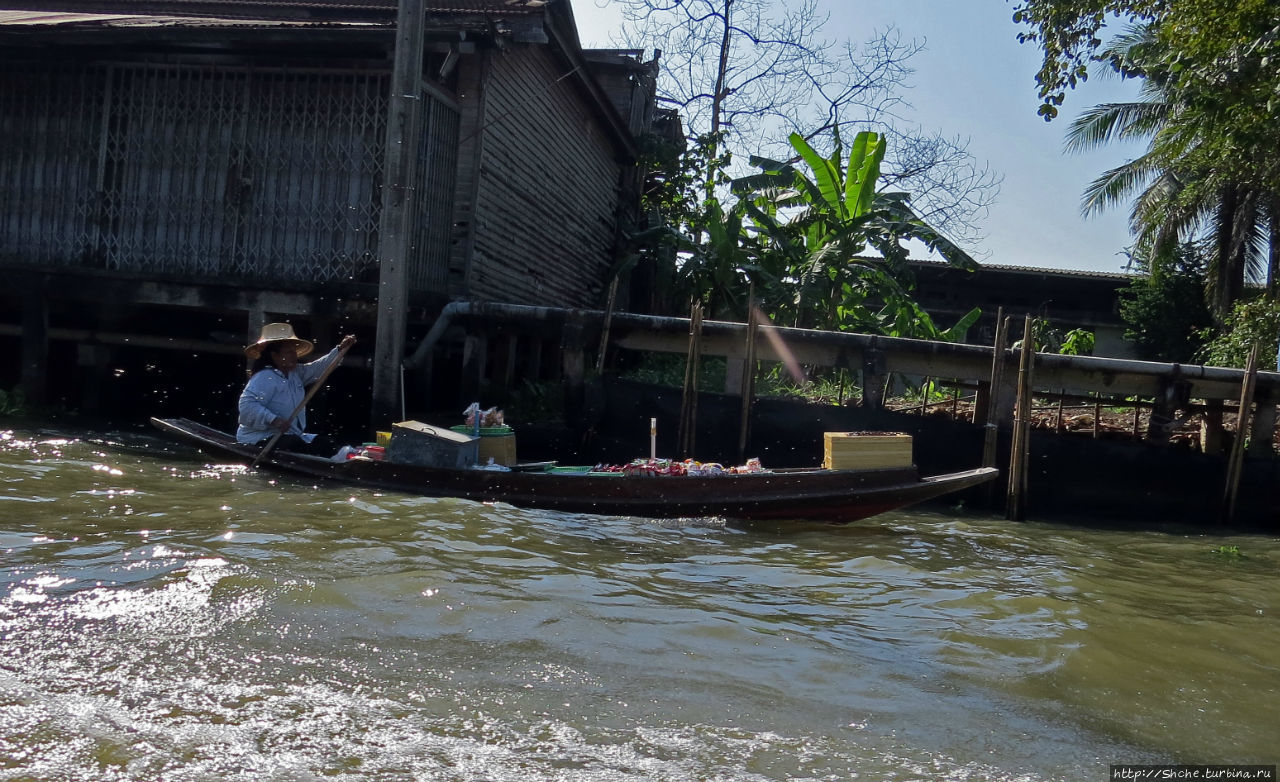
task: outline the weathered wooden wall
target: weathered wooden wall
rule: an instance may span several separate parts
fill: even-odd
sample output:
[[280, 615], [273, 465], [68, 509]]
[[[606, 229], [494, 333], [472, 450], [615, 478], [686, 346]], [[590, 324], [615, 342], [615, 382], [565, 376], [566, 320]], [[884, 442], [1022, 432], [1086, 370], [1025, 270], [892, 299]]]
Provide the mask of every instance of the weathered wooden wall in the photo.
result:
[[486, 53], [467, 62], [459, 84], [463, 114], [461, 136], [455, 247], [451, 272], [453, 298], [571, 307], [598, 304], [614, 249], [621, 165], [617, 162], [611, 141], [579, 97], [564, 65], [543, 46], [515, 46]]

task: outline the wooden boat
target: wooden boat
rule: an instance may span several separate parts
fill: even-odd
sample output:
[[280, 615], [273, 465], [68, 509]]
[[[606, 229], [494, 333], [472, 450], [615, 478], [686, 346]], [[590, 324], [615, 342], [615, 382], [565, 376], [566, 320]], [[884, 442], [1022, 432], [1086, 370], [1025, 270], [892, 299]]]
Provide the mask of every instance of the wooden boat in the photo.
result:
[[[324, 458], [276, 450], [259, 464], [290, 473], [366, 487], [434, 496], [503, 502], [522, 507], [597, 514], [664, 518], [687, 517], [720, 517], [749, 520], [813, 520], [849, 522], [978, 485], [994, 478], [998, 471], [987, 467], [920, 479], [915, 468], [861, 470], [781, 469], [757, 473], [664, 477], [611, 474], [560, 474], [542, 471], [435, 468], [361, 459], [336, 462]], [[152, 419], [153, 425], [212, 454], [252, 463], [262, 448], [237, 443], [232, 436], [188, 419]]]

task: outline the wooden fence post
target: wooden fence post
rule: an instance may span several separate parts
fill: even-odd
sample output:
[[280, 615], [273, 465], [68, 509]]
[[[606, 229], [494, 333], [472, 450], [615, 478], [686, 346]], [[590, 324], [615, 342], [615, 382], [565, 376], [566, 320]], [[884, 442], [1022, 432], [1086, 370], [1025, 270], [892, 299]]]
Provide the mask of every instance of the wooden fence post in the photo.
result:
[[702, 304], [696, 303], [691, 307], [686, 368], [683, 389], [680, 420], [677, 434], [678, 447], [677, 451], [682, 458], [692, 458], [696, 443], [696, 419], [701, 356], [702, 352]]
[[1254, 344], [1247, 362], [1238, 411], [1236, 433], [1228, 460], [1226, 486], [1220, 523], [1230, 524], [1234, 519], [1243, 464], [1244, 449], [1256, 381], [1257, 371], [1258, 345]]
[[1018, 392], [1015, 413], [1013, 445], [1011, 449], [1006, 514], [1007, 519], [1020, 521], [1025, 520], [1028, 473], [1029, 434], [1030, 430], [1034, 360], [1034, 341], [1031, 316], [1027, 315], [1025, 319], [1018, 382]]
[[746, 354], [742, 377], [742, 404], [738, 448], [738, 463], [745, 463], [747, 446], [750, 432], [750, 420], [754, 399], [756, 367], [756, 341], [759, 322], [756, 311], [754, 288], [753, 282], [750, 289], [747, 323]]
[[1000, 417], [999, 405], [1003, 380], [1004, 361], [1008, 327], [1008, 322], [1003, 316], [1003, 308], [999, 308], [997, 315], [997, 326], [993, 348], [993, 355], [988, 396], [988, 405], [985, 415], [984, 444], [982, 462], [983, 467], [995, 467]]

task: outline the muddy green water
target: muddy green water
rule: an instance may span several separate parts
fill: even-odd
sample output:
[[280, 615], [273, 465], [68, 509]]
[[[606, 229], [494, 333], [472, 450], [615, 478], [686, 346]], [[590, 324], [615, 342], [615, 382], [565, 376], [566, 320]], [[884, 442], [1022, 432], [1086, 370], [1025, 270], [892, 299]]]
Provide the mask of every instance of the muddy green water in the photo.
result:
[[0, 442], [0, 780], [1104, 780], [1110, 763], [1275, 763], [1280, 755], [1280, 537], [1260, 535], [1217, 537], [1180, 530], [1125, 531], [1011, 522], [943, 507], [885, 515], [846, 528], [744, 529], [710, 520], [667, 522], [574, 515], [306, 484], [72, 436], [11, 431]]

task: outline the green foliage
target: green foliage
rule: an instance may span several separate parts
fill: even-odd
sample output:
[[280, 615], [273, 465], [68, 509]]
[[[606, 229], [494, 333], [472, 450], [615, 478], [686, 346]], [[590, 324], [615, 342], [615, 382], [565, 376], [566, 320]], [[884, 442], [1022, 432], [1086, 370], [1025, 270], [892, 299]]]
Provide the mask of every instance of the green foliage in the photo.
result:
[[843, 369], [835, 368], [813, 369], [809, 377], [796, 380], [782, 364], [774, 364], [766, 367], [756, 379], [755, 393], [760, 397], [794, 398], [813, 403], [837, 405], [853, 403], [862, 398], [862, 390], [855, 384], [856, 374]]
[[[761, 173], [733, 181], [733, 186], [757, 232], [767, 240], [767, 250], [756, 267], [764, 281], [786, 284], [767, 305], [779, 320], [799, 326], [935, 339], [957, 338], [981, 315], [974, 310], [950, 329], [940, 329], [909, 295], [914, 283], [907, 265], [906, 239], [919, 239], [958, 268], [975, 269], [977, 264], [963, 251], [917, 217], [910, 208], [907, 194], [876, 192], [887, 142], [877, 133], [863, 132], [857, 134], [846, 159], [838, 132], [834, 135], [832, 155], [823, 158], [801, 135], [793, 133], [789, 140], [808, 170], [797, 169], [792, 163], [753, 158]], [[868, 249], [874, 249], [880, 257], [863, 256]]]
[[[1081, 149], [1119, 139], [1146, 139], [1149, 145], [1143, 155], [1102, 174], [1086, 191], [1085, 212], [1094, 212], [1132, 197], [1131, 225], [1139, 252], [1154, 268], [1174, 254], [1179, 243], [1198, 241], [1205, 261], [1204, 297], [1217, 324], [1225, 324], [1233, 303], [1243, 296], [1247, 280], [1267, 278], [1273, 290], [1280, 267], [1280, 151], [1274, 142], [1280, 133], [1280, 18], [1274, 0], [1018, 0], [1013, 19], [1025, 27], [1019, 38], [1040, 45], [1045, 58], [1038, 77], [1045, 119], [1055, 116], [1066, 92], [1087, 77], [1090, 66], [1101, 62], [1111, 71], [1144, 80], [1140, 101], [1093, 107], [1072, 124], [1068, 148]], [[1117, 36], [1103, 37], [1111, 13], [1133, 25]]]
[[[833, 154], [824, 158], [798, 133], [790, 137], [804, 170], [788, 163], [752, 158], [762, 173], [732, 181], [733, 203], [720, 199], [729, 157], [718, 153], [720, 136], [705, 136], [677, 158], [668, 150], [646, 198], [647, 209], [657, 225], [633, 236], [634, 256], [665, 257], [670, 311], [682, 311], [689, 302], [700, 302], [710, 318], [745, 319], [750, 287], [755, 284], [758, 305], [779, 324], [958, 341], [981, 313], [975, 309], [949, 328], [939, 328], [909, 295], [914, 283], [907, 265], [906, 240], [919, 239], [959, 268], [977, 268], [971, 257], [912, 213], [906, 193], [876, 192], [887, 142], [877, 133], [859, 132], [846, 157], [838, 133], [833, 134]], [[869, 248], [881, 257], [864, 257]]]
[[[1175, 124], [1183, 128], [1193, 124], [1202, 135], [1204, 159], [1233, 159], [1232, 176], [1249, 185], [1274, 190], [1280, 183], [1280, 164], [1274, 144], [1280, 119], [1280, 39], [1274, 2], [1259, 0], [1018, 0], [1012, 19], [1023, 27], [1018, 39], [1037, 45], [1043, 53], [1042, 66], [1036, 77], [1042, 102], [1040, 113], [1048, 120], [1056, 116], [1067, 92], [1088, 78], [1090, 66], [1100, 63], [1127, 76], [1161, 73], [1166, 93], [1176, 101], [1182, 115]], [[1155, 44], [1144, 54], [1145, 69], [1109, 56], [1103, 28], [1114, 18], [1151, 27]]]
[[657, 217], [657, 222], [679, 229], [692, 221], [706, 205], [708, 186], [712, 188], [728, 182], [724, 172], [732, 162], [730, 155], [722, 151], [723, 134], [708, 134], [695, 138], [692, 144], [673, 144], [653, 135], [644, 136], [641, 144], [640, 165], [650, 172], [642, 196], [642, 207], [647, 214]]
[[0, 415], [19, 417], [26, 415], [29, 411], [28, 410], [24, 393], [21, 388], [16, 388], [10, 391], [6, 391], [0, 388]]
[[564, 416], [563, 384], [559, 382], [542, 382], [525, 379], [519, 386], [511, 391], [505, 403], [504, 410], [505, 419], [509, 422], [522, 423], [560, 421]]
[[[1215, 319], [1224, 320], [1232, 303], [1242, 295], [1247, 278], [1260, 279], [1276, 261], [1265, 257], [1268, 233], [1274, 234], [1280, 206], [1273, 189], [1263, 186], [1248, 173], [1253, 161], [1240, 159], [1242, 149], [1221, 147], [1218, 121], [1200, 112], [1195, 96], [1179, 88], [1178, 76], [1168, 58], [1172, 45], [1162, 37], [1160, 25], [1152, 23], [1128, 30], [1102, 49], [1101, 56], [1122, 73], [1143, 78], [1138, 101], [1104, 104], [1090, 108], [1071, 124], [1066, 143], [1070, 151], [1084, 151], [1118, 140], [1147, 140], [1145, 153], [1102, 174], [1086, 188], [1082, 210], [1090, 215], [1127, 203], [1131, 204], [1130, 223], [1135, 239], [1134, 255], [1155, 273], [1191, 250], [1204, 259], [1204, 297]], [[1270, 147], [1266, 154], [1278, 158]]]
[[1183, 245], [1171, 262], [1152, 267], [1139, 263], [1140, 275], [1119, 292], [1119, 312], [1126, 325], [1125, 338], [1134, 343], [1141, 357], [1148, 360], [1183, 363], [1194, 360], [1204, 341], [1202, 335], [1212, 325], [1212, 317], [1205, 302], [1205, 264], [1193, 246]]
[[[1095, 335], [1086, 329], [1077, 328], [1064, 333], [1046, 318], [1036, 318], [1031, 321], [1031, 331], [1035, 352], [1071, 355], [1091, 355], [1095, 345]], [[1013, 349], [1020, 349], [1024, 341], [1020, 339], [1012, 344]]]
[[1255, 344], [1260, 345], [1259, 368], [1270, 369], [1275, 359], [1280, 338], [1280, 303], [1264, 297], [1236, 303], [1229, 321], [1230, 325], [1214, 336], [1207, 330], [1201, 335], [1207, 340], [1197, 357], [1203, 363], [1216, 366], [1243, 368], [1247, 365], [1249, 354]]
[[1085, 329], [1078, 328], [1067, 332], [1062, 341], [1060, 352], [1065, 355], [1092, 355], [1095, 348], [1096, 340], [1094, 333]]
[[[621, 377], [639, 382], [670, 387], [682, 388], [685, 380], [686, 357], [678, 354], [645, 353], [634, 366], [620, 373]], [[723, 392], [725, 386], [727, 361], [722, 357], [704, 356], [699, 366], [698, 391]]]

